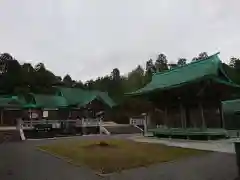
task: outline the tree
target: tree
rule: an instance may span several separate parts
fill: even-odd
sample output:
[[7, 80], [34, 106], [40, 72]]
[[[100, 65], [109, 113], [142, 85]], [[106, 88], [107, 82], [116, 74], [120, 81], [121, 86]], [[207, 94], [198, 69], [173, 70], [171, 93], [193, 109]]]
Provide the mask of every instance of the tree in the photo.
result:
[[174, 63], [170, 63], [172, 64], [168, 64], [169, 69], [173, 69], [177, 67], [178, 67], [178, 65]]
[[238, 71], [240, 70], [240, 59], [235, 57], [231, 57], [230, 60], [230, 65], [229, 63], [230, 66]]
[[34, 72], [35, 71], [31, 64], [29, 63], [24, 63], [22, 66], [22, 70], [27, 73], [32, 72]]
[[207, 52], [201, 52], [198, 56], [198, 60], [202, 60], [207, 58], [208, 56]]
[[8, 53], [3, 53], [1, 54], [0, 55], [0, 73], [2, 74], [6, 72], [8, 68], [8, 64], [9, 62], [14, 60], [14, 58]]
[[206, 59], [208, 56], [207, 52], [203, 52], [199, 53], [198, 57], [194, 57], [192, 60], [192, 62], [200, 60]]
[[31, 89], [33, 92], [38, 93], [45, 93], [47, 94], [52, 93], [54, 92], [54, 88], [52, 86], [56, 84], [58, 81], [58, 79], [50, 70], [46, 69], [45, 65], [42, 63], [38, 63], [34, 68], [34, 83], [32, 88]]
[[230, 60], [229, 66], [233, 68], [235, 67], [235, 61], [239, 58], [233, 57], [231, 57]]
[[179, 66], [183, 66], [186, 65], [187, 59], [185, 58], [179, 58], [177, 62], [178, 67]]
[[94, 89], [93, 86], [94, 88], [95, 81], [91, 79], [91, 80], [86, 81], [85, 85], [87, 88], [88, 89]]
[[141, 76], [145, 75], [144, 74], [144, 68], [143, 70], [142, 66], [138, 65], [136, 69], [135, 68], [135, 72], [139, 74]]
[[122, 96], [123, 92], [122, 91], [122, 82], [119, 69], [118, 68], [114, 68], [111, 73], [111, 78], [109, 82], [108, 80], [108, 86], [107, 84], [108, 88], [110, 86], [112, 87], [108, 89], [110, 90], [108, 91], [110, 95], [114, 97], [118, 97]]
[[70, 75], [68, 73], [63, 79], [63, 83], [68, 87], [72, 87], [73, 83], [73, 81]]
[[35, 85], [36, 84], [35, 79], [36, 78], [35, 75], [35, 70], [30, 63], [25, 63], [21, 66], [22, 70], [23, 86], [25, 87], [26, 91], [26, 92], [30, 92], [31, 88], [33, 88]]
[[0, 60], [9, 61], [10, 60], [14, 60], [14, 58], [8, 53], [4, 53], [0, 54]]
[[192, 60], [192, 62], [194, 62], [198, 60], [198, 58], [197, 57], [193, 57]]
[[84, 88], [84, 84], [80, 81], [73, 81], [73, 85], [72, 86], [76, 88]]
[[58, 81], [62, 81], [62, 77], [60, 76], [56, 76], [56, 78]]
[[43, 63], [39, 63], [35, 66], [34, 70], [35, 68], [35, 71], [45, 71], [46, 69], [44, 64]]
[[1, 69], [1, 79], [0, 86], [1, 90], [6, 92], [9, 93], [14, 93], [14, 89], [17, 87], [22, 85], [23, 81], [22, 77], [21, 66], [17, 60], [13, 58], [10, 54], [6, 53], [4, 53], [0, 55]]
[[126, 92], [130, 92], [138, 89], [144, 86], [144, 70], [139, 64], [136, 68], [129, 73], [127, 78], [124, 84], [125, 87], [124, 88]]
[[153, 61], [154, 60], [150, 59], [146, 62], [146, 73], [147, 73], [151, 74], [156, 72], [156, 69], [154, 63], [153, 65]]
[[0, 85], [1, 91], [8, 94], [20, 93], [23, 94], [31, 92], [36, 93], [53, 93], [53, 90], [52, 85], [59, 81], [57, 77], [50, 71], [46, 69], [43, 63], [39, 63], [33, 68], [31, 64], [29, 63], [25, 63], [21, 66], [18, 61], [8, 53], [2, 53], [4, 54], [0, 54], [0, 70], [1, 68]]
[[120, 72], [118, 68], [114, 68], [111, 73], [111, 75], [112, 79], [116, 81], [120, 80]]
[[159, 54], [157, 59], [155, 63], [155, 65], [157, 72], [159, 72], [163, 71], [168, 70], [168, 64], [167, 57], [163, 54]]
[[151, 81], [153, 73], [157, 72], [156, 71], [156, 68], [154, 64], [153, 65], [153, 61], [154, 60], [150, 59], [146, 62], [146, 69], [145, 74], [143, 78], [144, 78], [144, 84], [146, 84]]

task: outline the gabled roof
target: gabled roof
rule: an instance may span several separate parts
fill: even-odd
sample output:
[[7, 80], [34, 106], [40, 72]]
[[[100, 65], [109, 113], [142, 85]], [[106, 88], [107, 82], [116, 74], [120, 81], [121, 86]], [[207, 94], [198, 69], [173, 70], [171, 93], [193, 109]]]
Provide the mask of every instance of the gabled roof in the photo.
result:
[[[107, 92], [105, 92], [95, 91], [96, 97], [98, 99], [105, 102], [108, 106], [112, 107], [116, 105], [116, 103], [114, 102], [112, 98], [111, 99]], [[93, 92], [94, 94], [94, 91]]]
[[55, 108], [66, 107], [68, 105], [66, 99], [64, 97], [60, 96], [51, 95], [37, 94], [31, 94], [33, 98], [32, 102], [29, 104], [25, 106], [29, 106], [29, 108], [35, 108], [33, 107], [40, 108]]
[[112, 99], [107, 95], [109, 94], [105, 92], [95, 91], [84, 90], [79, 88], [71, 88], [57, 87], [57, 88], [63, 97], [66, 98], [68, 104], [71, 105], [76, 105], [81, 107], [82, 106], [86, 105], [96, 99], [99, 100], [104, 103], [110, 107], [113, 107], [115, 104]]
[[0, 107], [11, 108], [22, 108], [20, 107], [24, 106], [25, 102], [24, 100], [19, 98], [20, 97], [14, 96], [1, 96], [0, 99]]
[[132, 93], [128, 93], [128, 95], [138, 95], [150, 92], [156, 90], [162, 90], [169, 89], [185, 85], [192, 82], [199, 81], [205, 79], [211, 79], [219, 83], [223, 83], [224, 84], [233, 86], [240, 87], [232, 82], [223, 70], [221, 61], [220, 60], [217, 53], [205, 59], [190, 63], [184, 66], [175, 68], [175, 69], [163, 72], [160, 72], [153, 75], [152, 80], [151, 82], [141, 89], [137, 90], [137, 91]]

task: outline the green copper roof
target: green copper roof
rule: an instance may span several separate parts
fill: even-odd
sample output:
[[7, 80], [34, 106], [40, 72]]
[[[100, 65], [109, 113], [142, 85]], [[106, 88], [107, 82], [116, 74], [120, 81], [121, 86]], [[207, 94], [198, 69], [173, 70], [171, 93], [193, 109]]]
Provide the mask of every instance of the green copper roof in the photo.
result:
[[25, 102], [24, 100], [19, 98], [20, 97], [14, 96], [1, 96], [0, 99], [0, 107], [11, 108], [15, 107], [19, 107], [19, 108], [23, 106], [24, 106]]
[[84, 90], [79, 88], [67, 88], [57, 87], [57, 88], [61, 93], [64, 98], [66, 98], [68, 104], [70, 105], [74, 105], [83, 106], [87, 104], [96, 99], [97, 99], [104, 103], [110, 107], [114, 106], [115, 104], [112, 99], [107, 95], [109, 94], [105, 92], [95, 91]]
[[106, 103], [108, 106], [112, 107], [116, 105], [116, 104], [110, 97], [107, 92], [105, 92], [95, 91], [95, 93], [93, 90], [93, 94], [94, 93], [96, 94], [96, 98]]
[[31, 94], [33, 98], [33, 102], [32, 102], [29, 104], [24, 106], [31, 108], [37, 107], [40, 108], [53, 108], [66, 107], [68, 105], [66, 99], [64, 97], [60, 96], [49, 95], [37, 94]]
[[224, 113], [230, 113], [239, 112], [240, 110], [240, 99], [236, 99], [234, 100], [222, 101], [222, 105]]
[[224, 84], [233, 86], [240, 87], [232, 82], [228, 77], [224, 71], [222, 67], [222, 64], [218, 56], [218, 54], [215, 54], [205, 59], [190, 63], [184, 66], [176, 68], [175, 69], [164, 72], [157, 73], [153, 75], [152, 80], [151, 82], [141, 89], [137, 90], [136, 92], [128, 93], [126, 94], [131, 95], [138, 95], [150, 92], [156, 90], [162, 90], [174, 88], [176, 87], [185, 85], [193, 82], [205, 79], [211, 79], [219, 83], [223, 83]]

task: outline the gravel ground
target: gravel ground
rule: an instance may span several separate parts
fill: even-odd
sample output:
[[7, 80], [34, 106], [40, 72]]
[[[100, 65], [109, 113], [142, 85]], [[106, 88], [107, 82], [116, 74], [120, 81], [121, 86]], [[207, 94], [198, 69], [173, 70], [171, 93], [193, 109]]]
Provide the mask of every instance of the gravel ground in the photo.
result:
[[[17, 143], [1, 144], [0, 147], [0, 179], [3, 180], [75, 180], [99, 180], [103, 179], [114, 180], [155, 180], [209, 180], [232, 180], [236, 178], [237, 174], [235, 159], [235, 154], [217, 153], [218, 152], [208, 154], [200, 157], [195, 157], [181, 160], [174, 162], [165, 163], [157, 165], [153, 165], [147, 168], [140, 168], [124, 171], [118, 174], [116, 173], [102, 177], [99, 176], [89, 169], [82, 167], [76, 167], [62, 160], [58, 159], [40, 151], [36, 150], [35, 146], [50, 143], [54, 141], [66, 141], [69, 139], [61, 139], [57, 140], [45, 140], [29, 141]], [[102, 136], [91, 136], [87, 137], [78, 137], [75, 139], [96, 139], [109, 138], [108, 136], [100, 137]], [[126, 138], [130, 135], [117, 135], [115, 136], [111, 136], [111, 138]]]

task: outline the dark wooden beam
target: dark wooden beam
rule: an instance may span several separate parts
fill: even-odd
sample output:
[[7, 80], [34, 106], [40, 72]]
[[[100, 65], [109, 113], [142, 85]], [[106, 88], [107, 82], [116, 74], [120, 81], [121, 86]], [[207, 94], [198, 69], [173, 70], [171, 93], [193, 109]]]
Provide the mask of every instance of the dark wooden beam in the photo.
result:
[[225, 123], [223, 111], [222, 104], [220, 101], [219, 105], [219, 109], [221, 124], [221, 128], [225, 128]]
[[199, 107], [201, 115], [202, 121], [202, 128], [206, 128], [206, 124], [204, 114], [203, 107], [201, 102], [199, 102]]
[[168, 126], [168, 109], [166, 105], [165, 110], [164, 117], [165, 115], [164, 120], [164, 125]]

